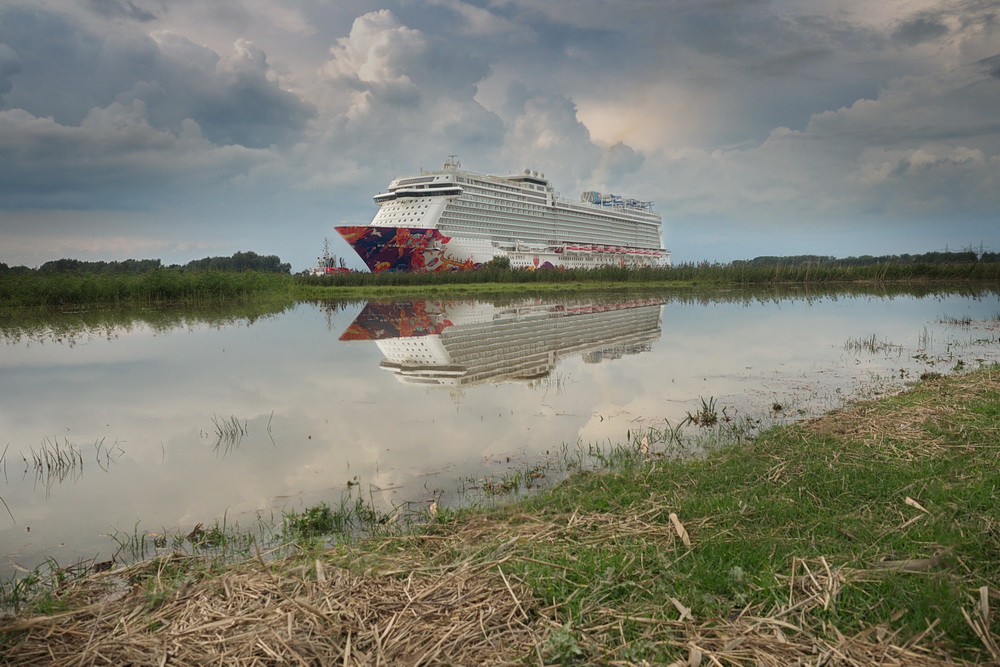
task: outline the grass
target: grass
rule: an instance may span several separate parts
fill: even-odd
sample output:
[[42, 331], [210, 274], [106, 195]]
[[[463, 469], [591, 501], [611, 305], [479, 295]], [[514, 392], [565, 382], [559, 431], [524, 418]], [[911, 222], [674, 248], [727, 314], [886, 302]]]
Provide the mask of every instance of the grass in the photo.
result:
[[866, 352], [870, 354], [875, 354], [884, 353], [887, 355], [894, 352], [899, 356], [902, 352], [903, 346], [901, 345], [892, 343], [886, 340], [882, 341], [878, 341], [874, 333], [871, 336], [858, 338], [849, 338], [845, 343], [843, 348], [847, 351], [857, 353]]
[[235, 415], [225, 418], [221, 418], [214, 414], [212, 420], [215, 427], [215, 431], [217, 439], [215, 446], [216, 450], [222, 449], [225, 454], [237, 448], [247, 434], [247, 420], [240, 421]]
[[[389, 521], [358, 498], [347, 498], [340, 510], [323, 506], [284, 516], [284, 531], [301, 536], [282, 557], [267, 558], [253, 542], [243, 563], [206, 567], [204, 558], [175, 554], [53, 585], [29, 601], [28, 590], [16, 591], [27, 611], [0, 625], [0, 661], [99, 660], [138, 663], [168, 654], [178, 662], [412, 662], [416, 664], [762, 664], [915, 665], [982, 664], [998, 661], [1000, 580], [1000, 366], [933, 378], [899, 395], [847, 407], [821, 418], [779, 428], [695, 459], [676, 457], [680, 434], [671, 426], [634, 433], [608, 456], [616, 464], [603, 473], [581, 471], [553, 489], [498, 508], [442, 512], [419, 530], [378, 530]], [[341, 512], [376, 530], [363, 539], [319, 542], [311, 537], [336, 526]], [[715, 431], [733, 427], [710, 398], [697, 415], [716, 414]]]
[[219, 271], [183, 272], [165, 269], [158, 269], [138, 274], [88, 274], [66, 273], [42, 274], [7, 274], [0, 277], [0, 307], [13, 309], [29, 307], [65, 307], [98, 304], [104, 305], [178, 303], [197, 301], [220, 302], [247, 300], [278, 296], [289, 296], [293, 286], [292, 278], [288, 275], [257, 272], [223, 272]]
[[702, 262], [677, 265], [665, 268], [642, 268], [630, 269], [608, 266], [592, 269], [529, 271], [490, 269], [467, 272], [439, 273], [387, 273], [375, 274], [360, 272], [295, 278], [300, 285], [308, 287], [400, 287], [454, 285], [485, 283], [516, 285], [570, 284], [577, 283], [738, 285], [839, 283], [846, 282], [967, 281], [972, 280], [995, 281], [1000, 279], [1000, 265], [988, 263], [945, 263], [883, 264], [860, 266], [834, 264], [819, 266], [814, 264], [756, 265], [745, 263], [726, 264]]
[[882, 285], [897, 283], [922, 284], [1000, 282], [1000, 263], [942, 263], [882, 264], [865, 266], [800, 264], [763, 266], [746, 263], [721, 264], [704, 262], [656, 269], [608, 267], [585, 270], [520, 271], [497, 269], [443, 273], [374, 273], [360, 272], [314, 276], [248, 271], [186, 271], [161, 268], [137, 274], [32, 273], [0, 275], [0, 310], [44, 307], [61, 308], [97, 305], [227, 302], [334, 298], [376, 298], [410, 292], [426, 293], [508, 292], [530, 290], [589, 290], [600, 288], [747, 286], [850, 284]]

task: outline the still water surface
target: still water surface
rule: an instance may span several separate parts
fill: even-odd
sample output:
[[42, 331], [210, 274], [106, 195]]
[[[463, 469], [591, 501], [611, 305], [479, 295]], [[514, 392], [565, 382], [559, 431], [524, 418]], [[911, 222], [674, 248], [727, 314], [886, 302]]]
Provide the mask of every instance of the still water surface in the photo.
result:
[[[680, 421], [710, 397], [730, 415], [768, 414], [781, 420], [817, 414], [850, 399], [890, 391], [926, 372], [950, 372], [958, 363], [971, 367], [1000, 358], [998, 292], [969, 290], [923, 294], [755, 295], [736, 291], [702, 298], [652, 292], [625, 296], [551, 296], [494, 302], [444, 299], [401, 303], [302, 303], [274, 312], [213, 312], [167, 311], [121, 314], [81, 313], [30, 321], [0, 323], [0, 453], [0, 577], [52, 557], [60, 564], [111, 558], [118, 546], [108, 534], [180, 533], [223, 518], [245, 525], [324, 502], [337, 507], [349, 487], [384, 508], [439, 499], [440, 504], [458, 503], [473, 480], [554, 455], [562, 445], [624, 443], [627, 432]], [[78, 458], [68, 469], [45, 472], [34, 460], [57, 449]], [[245, 432], [234, 438], [219, 438], [229, 423]]]

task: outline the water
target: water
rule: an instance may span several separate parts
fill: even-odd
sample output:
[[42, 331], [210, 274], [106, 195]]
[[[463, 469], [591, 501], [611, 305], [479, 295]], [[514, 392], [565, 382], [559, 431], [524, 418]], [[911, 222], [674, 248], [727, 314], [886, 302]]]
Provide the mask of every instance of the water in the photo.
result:
[[[624, 443], [627, 432], [677, 423], [711, 397], [728, 416], [768, 415], [778, 421], [818, 414], [848, 399], [890, 392], [926, 372], [949, 372], [958, 365], [975, 366], [1000, 359], [1000, 296], [991, 292], [880, 295], [834, 294], [785, 296], [718, 293], [705, 298], [655, 292], [629, 296], [513, 298], [503, 303], [449, 300], [389, 304], [305, 303], [274, 311], [152, 311], [124, 314], [89, 312], [0, 324], [0, 453], [0, 577], [53, 557], [60, 564], [111, 558], [118, 546], [108, 535], [177, 533], [221, 519], [245, 525], [324, 502], [337, 507], [348, 488], [385, 508], [411, 503], [457, 503], [477, 479], [557, 457], [563, 445]], [[35, 460], [59, 451], [64, 466], [46, 469]]]

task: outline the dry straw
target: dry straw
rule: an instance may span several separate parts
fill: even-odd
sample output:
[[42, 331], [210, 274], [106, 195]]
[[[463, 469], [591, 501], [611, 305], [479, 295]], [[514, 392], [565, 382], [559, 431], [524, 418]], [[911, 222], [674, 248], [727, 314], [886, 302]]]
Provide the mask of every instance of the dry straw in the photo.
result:
[[[409, 536], [409, 548], [400, 550], [398, 540], [384, 540], [378, 571], [356, 572], [372, 554], [360, 555], [348, 569], [333, 565], [327, 554], [304, 565], [301, 559], [268, 563], [253, 561], [214, 576], [202, 576], [196, 567], [182, 585], [162, 583], [165, 573], [193, 565], [197, 558], [175, 556], [93, 575], [68, 585], [60, 594], [76, 608], [71, 612], [12, 621], [0, 627], [9, 644], [0, 646], [0, 659], [17, 664], [76, 665], [269, 665], [490, 665], [547, 663], [546, 641], [561, 625], [552, 608], [541, 607], [524, 584], [509, 573], [512, 560], [538, 561], [519, 554], [519, 547], [532, 542], [554, 542], [586, 536], [591, 546], [638, 534], [676, 546], [680, 541], [675, 526], [646, 521], [650, 518], [576, 513], [553, 520], [521, 516], [510, 522], [474, 521], [441, 534]], [[728, 620], [695, 620], [680, 600], [670, 600], [677, 613], [670, 618], [627, 615], [616, 609], [591, 609], [592, 625], [578, 629], [599, 655], [628, 647], [614, 643], [623, 623], [644, 624], [648, 630], [642, 642], [676, 649], [686, 656], [671, 667], [735, 665], [913, 666], [965, 665], [940, 653], [934, 625], [916, 637], [900, 638], [882, 624], [847, 634], [818, 620], [817, 608], [831, 609], [850, 582], [880, 576], [881, 570], [834, 568], [823, 559], [795, 561], [787, 578], [787, 600], [779, 609], [747, 610]], [[987, 587], [966, 616], [991, 652], [996, 651], [996, 637], [990, 634], [989, 600], [1000, 595]], [[472, 554], [455, 564], [445, 560], [462, 551]]]
[[528, 612], [533, 606], [526, 588], [503, 574], [500, 564], [461, 565], [431, 574], [414, 573], [408, 576], [363, 576], [317, 561], [309, 568], [284, 568], [258, 563], [183, 585], [154, 605], [147, 590], [136, 585], [124, 596], [109, 593], [110, 583], [156, 578], [158, 569], [173, 567], [169, 558], [86, 579], [66, 593], [76, 599], [91, 598], [90, 603], [72, 612], [15, 621], [0, 628], [0, 633], [23, 632], [0, 656], [18, 664], [77, 665], [195, 665], [326, 664], [349, 665], [488, 664], [502, 662], [502, 656], [523, 655], [533, 649], [536, 631], [529, 625]]

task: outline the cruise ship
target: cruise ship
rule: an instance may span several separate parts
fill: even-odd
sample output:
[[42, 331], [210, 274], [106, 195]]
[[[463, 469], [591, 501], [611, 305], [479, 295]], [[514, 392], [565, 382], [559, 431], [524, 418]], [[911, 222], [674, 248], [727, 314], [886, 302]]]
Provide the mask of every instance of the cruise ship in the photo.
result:
[[369, 225], [335, 227], [372, 272], [393, 271], [431, 272], [474, 269], [495, 258], [507, 257], [512, 268], [527, 269], [558, 268], [595, 268], [607, 265], [629, 267], [668, 267], [671, 255], [662, 242], [661, 216], [653, 210], [652, 203], [588, 190], [576, 202], [559, 197], [545, 175], [526, 168], [521, 174], [494, 176], [465, 172], [454, 156], [450, 156], [441, 170], [394, 178], [386, 191], [373, 197], [379, 209]]
[[664, 299], [634, 298], [621, 301], [596, 302], [578, 299], [553, 302], [526, 300], [504, 305], [468, 301], [369, 303], [341, 336], [341, 341], [375, 341], [384, 356], [379, 366], [403, 384], [458, 389], [472, 385], [505, 382], [537, 382], [549, 377], [559, 362], [569, 356], [580, 355], [585, 363], [598, 363], [648, 351], [659, 337]]

